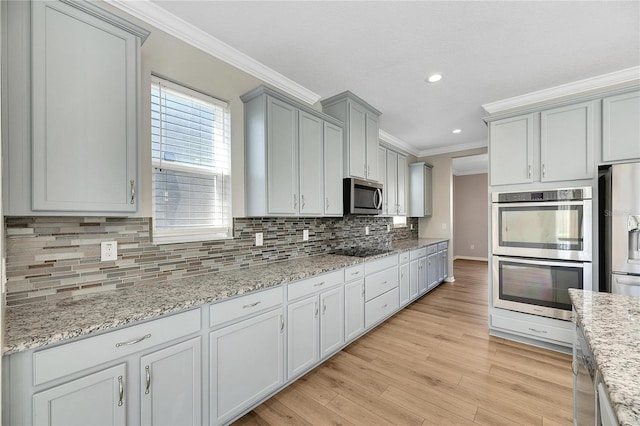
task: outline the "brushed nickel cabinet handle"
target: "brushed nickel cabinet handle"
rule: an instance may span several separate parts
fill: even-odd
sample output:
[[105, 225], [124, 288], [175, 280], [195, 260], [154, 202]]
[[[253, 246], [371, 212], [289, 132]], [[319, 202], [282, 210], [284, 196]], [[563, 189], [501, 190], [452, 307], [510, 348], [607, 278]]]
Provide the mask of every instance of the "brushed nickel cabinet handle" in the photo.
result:
[[315, 310], [314, 316], [317, 317], [318, 315], [319, 310], [318, 303], [319, 302], [314, 302], [314, 312]]
[[149, 394], [150, 386], [151, 383], [150, 368], [148, 364], [147, 366], [145, 366], [146, 379], [146, 383], [145, 394]]
[[386, 308], [387, 308], [388, 304], [384, 304], [382, 307], [383, 309]]
[[130, 193], [131, 197], [130, 200], [130, 204], [134, 204], [135, 198], [135, 182], [134, 180], [130, 180]]
[[542, 166], [542, 176], [543, 178], [546, 177], [546, 166], [544, 163]]
[[530, 327], [528, 328], [531, 332], [532, 331], [536, 333], [543, 334], [547, 334], [547, 331], [545, 330], [538, 330]]
[[119, 397], [118, 406], [122, 406], [123, 405], [124, 391], [123, 376], [118, 376], [119, 392]]
[[297, 198], [295, 192], [293, 195], [293, 209], [295, 210], [297, 207]]
[[532, 176], [532, 166], [530, 165], [528, 165], [528, 178], [530, 179]]
[[326, 311], [327, 307], [326, 305], [326, 301], [323, 301], [323, 315], [326, 315]]
[[280, 331], [282, 332], [284, 329], [285, 324], [284, 323], [284, 318], [282, 314], [280, 316]]
[[142, 341], [151, 337], [151, 334], [147, 334], [139, 338], [126, 342], [120, 342], [115, 344], [115, 347], [127, 346], [136, 344]]
[[318, 287], [324, 285], [325, 283], [323, 280], [322, 282], [314, 284], [314, 287]]
[[258, 301], [253, 303], [247, 304], [242, 306], [243, 309], [248, 308], [254, 307], [261, 303], [261, 301]]
[[329, 208], [330, 203], [329, 205], [329, 199], [330, 198], [326, 197], [326, 207], [327, 211]]

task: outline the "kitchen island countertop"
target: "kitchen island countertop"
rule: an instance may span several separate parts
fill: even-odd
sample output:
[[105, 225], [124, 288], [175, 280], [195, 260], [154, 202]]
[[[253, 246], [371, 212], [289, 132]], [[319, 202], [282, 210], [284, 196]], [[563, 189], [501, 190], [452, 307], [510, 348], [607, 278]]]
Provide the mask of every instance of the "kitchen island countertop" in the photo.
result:
[[569, 291], [576, 315], [575, 321], [583, 329], [587, 342], [593, 353], [596, 363], [606, 387], [610, 400], [621, 426], [635, 426], [640, 424], [640, 298], [615, 294], [569, 289]]
[[177, 277], [157, 283], [134, 286], [129, 288], [64, 299], [7, 307], [5, 314], [5, 336], [3, 356], [95, 333], [220, 301], [239, 295], [284, 284], [370, 260], [446, 241], [447, 239], [427, 238], [396, 241], [388, 253], [362, 258], [329, 254], [325, 254], [200, 275]]

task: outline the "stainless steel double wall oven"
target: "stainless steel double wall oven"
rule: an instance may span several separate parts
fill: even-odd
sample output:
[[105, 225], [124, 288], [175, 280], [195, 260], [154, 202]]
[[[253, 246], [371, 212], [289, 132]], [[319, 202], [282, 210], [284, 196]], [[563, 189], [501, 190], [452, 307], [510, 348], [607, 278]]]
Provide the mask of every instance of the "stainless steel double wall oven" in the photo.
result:
[[571, 305], [568, 288], [584, 288], [592, 279], [592, 192], [590, 187], [503, 193], [492, 193], [492, 251], [493, 305], [500, 308], [566, 320], [571, 316]]

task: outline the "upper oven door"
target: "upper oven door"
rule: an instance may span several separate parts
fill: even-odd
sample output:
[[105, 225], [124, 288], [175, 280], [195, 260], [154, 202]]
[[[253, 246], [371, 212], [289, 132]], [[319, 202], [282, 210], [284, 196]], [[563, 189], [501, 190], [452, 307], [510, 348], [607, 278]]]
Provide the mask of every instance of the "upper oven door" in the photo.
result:
[[519, 203], [492, 203], [492, 228], [493, 254], [515, 256], [584, 261], [592, 261], [592, 200], [586, 200], [574, 201], [535, 202]]

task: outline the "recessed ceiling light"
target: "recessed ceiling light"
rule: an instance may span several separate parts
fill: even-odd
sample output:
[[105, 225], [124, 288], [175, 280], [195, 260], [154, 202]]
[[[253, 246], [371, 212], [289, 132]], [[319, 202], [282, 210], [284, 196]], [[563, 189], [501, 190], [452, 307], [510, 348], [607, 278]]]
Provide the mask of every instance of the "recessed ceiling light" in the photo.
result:
[[462, 132], [462, 129], [455, 129], [453, 130], [452, 131], [453, 134], [458, 134]]
[[442, 79], [442, 75], [438, 73], [436, 73], [431, 75], [430, 75], [427, 80], [428, 82], [433, 83], [440, 81]]

